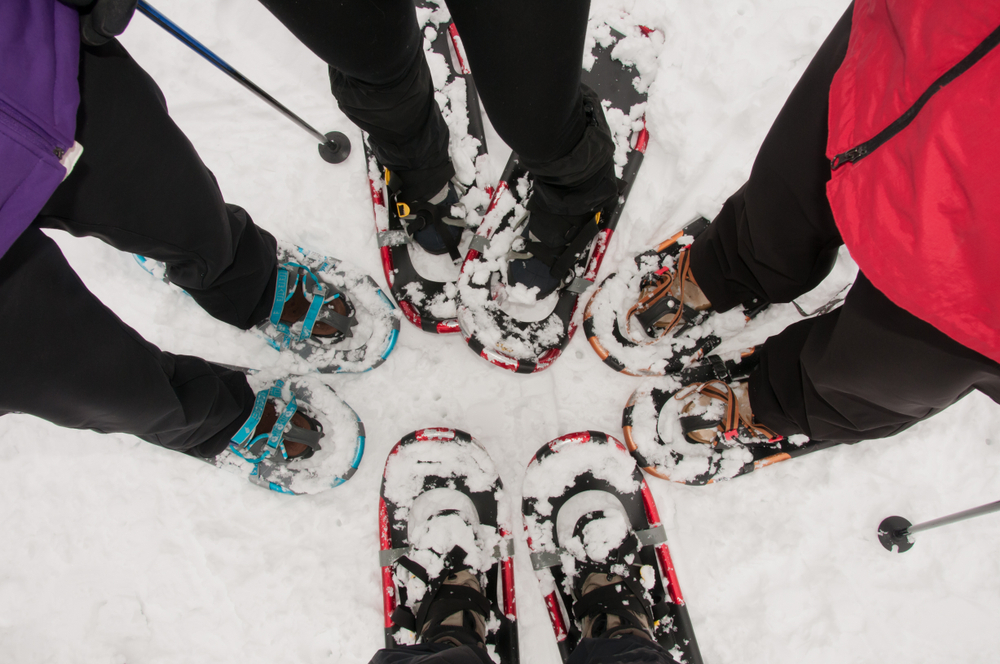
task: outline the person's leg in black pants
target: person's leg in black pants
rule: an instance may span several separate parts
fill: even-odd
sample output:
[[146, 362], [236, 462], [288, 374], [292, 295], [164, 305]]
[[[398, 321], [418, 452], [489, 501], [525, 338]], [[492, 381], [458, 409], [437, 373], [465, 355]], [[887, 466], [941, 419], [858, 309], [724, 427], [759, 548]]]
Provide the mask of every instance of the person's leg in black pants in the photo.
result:
[[245, 330], [267, 318], [273, 299], [277, 261], [275, 239], [254, 225], [247, 213], [236, 206], [226, 205], [213, 176], [179, 128], [170, 120], [162, 94], [152, 79], [134, 61], [116, 40], [102, 46], [82, 48], [80, 69], [81, 97], [76, 138], [85, 148], [78, 164], [39, 213], [38, 225], [64, 230], [74, 235], [97, 237], [119, 249], [165, 262], [169, 279], [189, 292], [204, 309], [217, 318]]
[[[749, 378], [750, 401], [756, 420], [783, 435], [804, 433], [814, 439], [850, 442], [892, 435], [942, 410], [975, 388], [1000, 401], [1000, 365], [970, 350], [893, 304], [861, 274], [839, 310], [796, 324], [764, 342], [760, 366]], [[691, 246], [691, 270], [715, 310], [723, 311], [755, 299], [774, 303], [787, 302], [812, 289], [830, 272], [842, 242], [824, 191], [831, 172], [826, 156], [829, 86], [846, 53], [853, 9], [849, 8], [825, 41], [790, 96], [765, 139], [746, 185], [730, 198], [709, 228]]]
[[[609, 138], [598, 132], [595, 119], [588, 113], [580, 88], [583, 48], [590, 2], [542, 3], [531, 0], [488, 2], [481, 0], [452, 0], [447, 4], [464, 43], [480, 97], [496, 130], [535, 176], [547, 209], [556, 214], [585, 214], [618, 192], [613, 174], [613, 147]], [[453, 174], [448, 157], [448, 132], [434, 98], [412, 0], [378, 0], [362, 3], [336, 1], [310, 4], [281, 0], [260, 0], [288, 29], [330, 66], [333, 91], [343, 111], [369, 135], [377, 157], [386, 166], [400, 174], [407, 187], [407, 196], [415, 199], [438, 192]], [[421, 195], [412, 189], [416, 181]]]
[[30, 414], [64, 427], [133, 434], [151, 443], [208, 458], [217, 455], [248, 416], [255, 398], [243, 375], [193, 357], [164, 353], [131, 329], [89, 291], [66, 261], [56, 244], [35, 227], [30, 227], [0, 259], [0, 320], [0, 344], [9, 349], [0, 365], [0, 413], [19, 412]]
[[226, 205], [211, 174], [169, 116], [157, 86], [114, 40], [100, 48], [83, 48], [80, 67], [81, 97], [76, 138], [84, 147], [83, 157], [42, 210], [35, 223], [0, 260], [0, 313], [7, 324], [0, 332], [4, 347], [18, 349], [3, 362], [0, 412], [26, 412], [68, 427], [130, 433], [156, 444], [210, 458], [222, 450], [252, 409], [253, 395], [243, 375], [192, 357], [163, 353], [125, 325], [84, 287], [56, 247], [36, 226], [63, 229], [75, 235], [97, 237], [120, 249], [165, 261], [171, 281], [183, 287], [214, 317], [245, 329], [267, 317], [273, 298], [276, 267], [275, 239], [257, 228], [242, 209]]

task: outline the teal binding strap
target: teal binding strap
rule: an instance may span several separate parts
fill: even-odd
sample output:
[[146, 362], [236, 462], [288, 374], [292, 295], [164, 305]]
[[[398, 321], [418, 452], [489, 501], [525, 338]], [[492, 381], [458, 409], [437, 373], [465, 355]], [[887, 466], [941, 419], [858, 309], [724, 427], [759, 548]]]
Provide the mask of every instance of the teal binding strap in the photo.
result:
[[[312, 300], [309, 308], [303, 322], [303, 326], [298, 338], [302, 340], [308, 339], [311, 335], [318, 316], [322, 307], [326, 302], [325, 298], [327, 289], [310, 271], [309, 273], [313, 278], [316, 283], [316, 289], [310, 293]], [[303, 291], [307, 291], [304, 286]]]
[[[272, 324], [276, 325], [280, 325], [280, 317], [285, 303], [290, 296], [287, 286], [288, 282], [288, 271], [285, 265], [278, 265], [277, 280], [274, 299], [269, 319]], [[291, 293], [294, 293], [295, 284], [293, 284]]]
[[253, 410], [249, 418], [233, 437], [229, 449], [239, 457], [253, 464], [259, 463], [276, 451], [280, 451], [283, 459], [288, 458], [283, 439], [283, 432], [297, 409], [297, 402], [294, 394], [268, 434], [261, 434], [251, 439], [252, 434], [258, 426], [269, 398], [280, 398], [282, 394], [283, 381], [279, 380], [270, 388], [257, 393]]
[[[304, 297], [311, 298], [310, 306], [304, 319], [302, 328], [295, 340], [302, 341], [310, 337], [323, 305], [327, 303], [326, 295], [328, 291], [327, 287], [309, 267], [297, 263], [290, 262], [279, 265], [275, 297], [269, 320], [278, 329], [282, 336], [279, 349], [287, 348], [293, 339], [290, 327], [279, 320], [285, 303], [293, 297], [301, 277]], [[289, 274], [293, 273], [294, 268], [294, 279], [289, 286]], [[312, 291], [307, 285], [310, 279], [315, 286]], [[338, 297], [340, 293], [336, 293], [331, 299]], [[279, 298], [279, 293], [285, 294]]]

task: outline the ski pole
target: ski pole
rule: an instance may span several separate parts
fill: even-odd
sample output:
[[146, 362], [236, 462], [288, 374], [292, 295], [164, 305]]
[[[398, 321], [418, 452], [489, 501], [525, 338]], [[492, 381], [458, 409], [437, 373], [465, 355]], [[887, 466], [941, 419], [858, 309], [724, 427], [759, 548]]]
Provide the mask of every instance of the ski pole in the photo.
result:
[[888, 550], [892, 551], [895, 545], [897, 552], [903, 552], [912, 548], [913, 544], [909, 536], [919, 532], [954, 523], [993, 512], [1000, 511], [1000, 501], [981, 506], [912, 526], [907, 519], [899, 516], [889, 516], [880, 523], [878, 534], [879, 541]]
[[303, 120], [258, 86], [245, 77], [217, 55], [155, 9], [144, 0], [139, 0], [137, 9], [161, 27], [253, 93], [290, 119], [320, 142], [318, 150], [322, 158], [329, 163], [340, 163], [349, 156], [351, 149], [350, 141], [343, 133], [334, 131], [324, 135]]

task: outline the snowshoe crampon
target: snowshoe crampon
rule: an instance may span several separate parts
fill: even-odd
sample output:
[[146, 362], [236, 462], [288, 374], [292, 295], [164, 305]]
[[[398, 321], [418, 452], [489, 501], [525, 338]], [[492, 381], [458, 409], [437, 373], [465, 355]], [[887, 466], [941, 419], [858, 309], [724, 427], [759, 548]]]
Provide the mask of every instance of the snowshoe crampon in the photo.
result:
[[[515, 372], [531, 373], [545, 369], [559, 357], [576, 330], [574, 317], [580, 295], [593, 284], [643, 158], [649, 136], [644, 123], [645, 94], [635, 69], [611, 58], [612, 45], [626, 36], [603, 25], [595, 28], [596, 32], [607, 32], [607, 41], [602, 41], [592, 52], [593, 62], [590, 70], [583, 73], [583, 82], [595, 91], [601, 99], [615, 145], [615, 168], [619, 183], [619, 196], [608, 204], [598, 218], [597, 234], [555, 292], [538, 301], [530, 297], [522, 303], [508, 287], [508, 263], [531, 190], [531, 177], [513, 153], [490, 202], [490, 206], [465, 258], [458, 284], [458, 322], [470, 348], [489, 362]], [[647, 40], [648, 30], [636, 26], [629, 38]]]
[[[440, 599], [479, 608], [449, 608], [446, 613], [462, 610], [481, 614], [487, 651], [497, 664], [517, 664], [518, 654], [513, 567], [513, 545], [509, 506], [498, 474], [487, 452], [466, 433], [454, 429], [434, 428], [412, 432], [393, 447], [386, 461], [379, 506], [382, 580], [386, 645], [387, 649], [431, 639], [440, 627], [435, 602]], [[456, 590], [445, 581], [465, 571], [473, 577], [479, 590]]]
[[[372, 278], [345, 262], [297, 246], [278, 242], [278, 279], [271, 315], [254, 329], [276, 350], [291, 352], [304, 360], [302, 372], [311, 370], [323, 373], [358, 373], [368, 371], [384, 363], [395, 347], [400, 325], [400, 312]], [[135, 259], [144, 270], [168, 283], [165, 266], [161, 262], [136, 255]], [[289, 303], [300, 306], [299, 314], [291, 320], [284, 319], [291, 307], [285, 308]], [[319, 327], [329, 331], [320, 334]]]
[[[291, 494], [312, 494], [336, 487], [351, 478], [358, 468], [364, 452], [365, 434], [363, 425], [355, 412], [315, 375], [275, 377], [253, 370], [231, 367], [245, 372], [252, 389], [257, 393], [253, 413], [233, 438], [229, 446], [213, 459], [205, 459], [217, 467], [247, 478], [250, 482], [277, 492]], [[295, 457], [287, 452], [291, 442], [306, 448]], [[262, 421], [269, 418], [275, 423], [256, 434]]]
[[[567, 661], [582, 637], [583, 621], [574, 615], [584, 578], [595, 572], [612, 573], [626, 579], [642, 607], [634, 604], [636, 611], [645, 613], [653, 637], [678, 663], [701, 664], [701, 657], [652, 495], [632, 457], [622, 443], [600, 432], [580, 432], [559, 438], [541, 447], [529, 464], [524, 477], [522, 511], [531, 557], [563, 661]], [[597, 531], [587, 529], [599, 519]]]
[[[715, 383], [724, 384], [745, 379], [758, 364], [759, 358], [752, 350], [727, 360], [712, 355], [659, 385], [636, 390], [631, 396], [623, 412], [623, 431], [626, 445], [638, 464], [647, 472], [659, 478], [691, 485], [703, 485], [733, 478], [772, 464], [835, 445], [836, 441], [813, 441], [804, 436], [774, 437], [769, 441], [760, 436], [740, 435], [735, 429], [712, 443], [701, 442], [686, 433], [685, 429], [694, 426], [684, 420], [704, 421], [726, 417], [721, 403], [714, 404], [718, 413], [682, 413], [684, 392], [696, 386]], [[744, 440], [755, 439], [751, 445]]]
[[[387, 173], [374, 154], [366, 136], [364, 142], [377, 237], [384, 272], [391, 292], [408, 320], [425, 331], [435, 333], [454, 333], [460, 331], [456, 319], [456, 281], [459, 270], [450, 254], [431, 255], [416, 244], [404, 218], [409, 210], [387, 186]], [[425, 55], [433, 71], [448, 71], [444, 80], [435, 80], [437, 99], [447, 99], [443, 111], [450, 133], [450, 154], [456, 174], [453, 180], [461, 185], [461, 206], [467, 213], [468, 232], [461, 233], [457, 249], [459, 257], [464, 256], [479, 218], [478, 213], [485, 209], [492, 187], [487, 191], [477, 186], [478, 163], [487, 150], [478, 97], [459, 35], [443, 3], [439, 5], [430, 0], [416, 0], [418, 21], [423, 27]]]

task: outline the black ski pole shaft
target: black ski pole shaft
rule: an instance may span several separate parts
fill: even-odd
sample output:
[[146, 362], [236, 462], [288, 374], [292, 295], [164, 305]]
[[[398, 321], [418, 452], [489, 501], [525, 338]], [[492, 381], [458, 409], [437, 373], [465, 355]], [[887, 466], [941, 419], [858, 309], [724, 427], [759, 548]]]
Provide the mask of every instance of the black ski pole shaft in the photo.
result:
[[150, 5], [144, 0], [139, 0], [137, 9], [158, 25], [244, 87], [252, 92], [295, 123], [320, 142], [319, 151], [323, 159], [331, 163], [339, 163], [345, 160], [350, 153], [351, 147], [349, 139], [342, 132], [330, 132], [324, 135], [279, 102], [272, 96], [244, 76], [221, 58]]
[[913, 525], [903, 517], [893, 516], [884, 519], [880, 525], [878, 534], [880, 541], [884, 547], [891, 551], [894, 545], [899, 553], [912, 547], [909, 536], [919, 532], [958, 522], [990, 513], [1000, 511], [1000, 501], [991, 503], [919, 524]]

